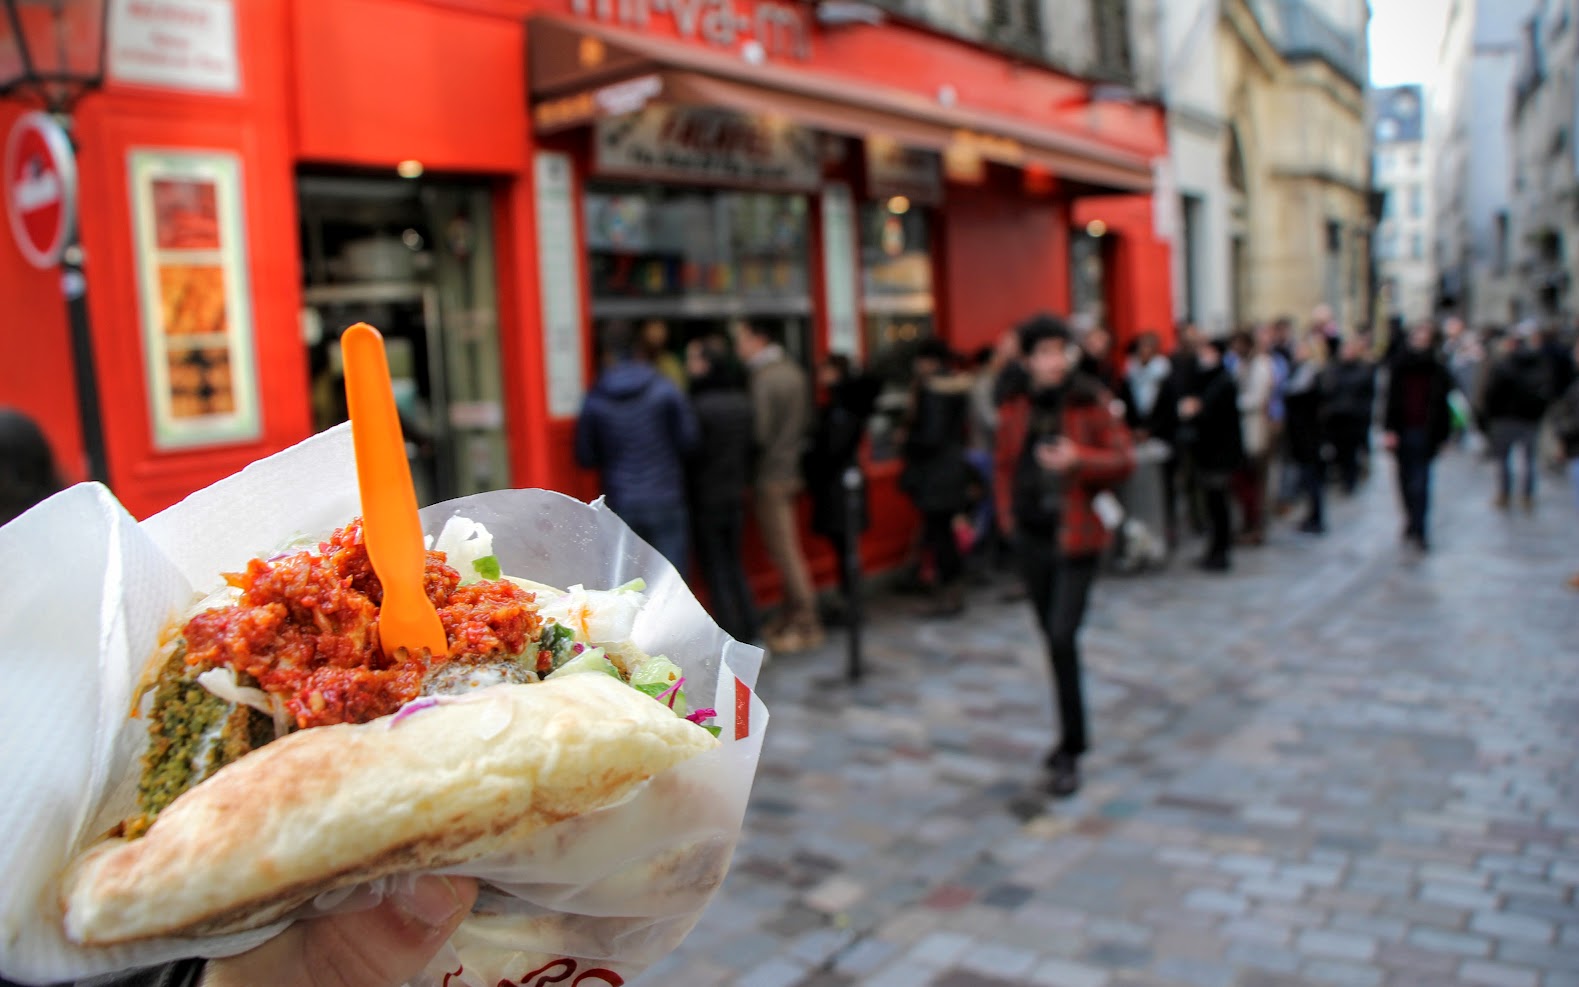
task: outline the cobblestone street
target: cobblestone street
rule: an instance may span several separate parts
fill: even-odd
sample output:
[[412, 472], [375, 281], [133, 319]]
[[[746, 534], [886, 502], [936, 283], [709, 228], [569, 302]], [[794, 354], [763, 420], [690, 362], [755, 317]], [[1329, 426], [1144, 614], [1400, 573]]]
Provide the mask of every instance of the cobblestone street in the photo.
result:
[[906, 616], [908, 603], [881, 600], [869, 638], [868, 683], [852, 691], [839, 684], [844, 642], [835, 634], [823, 654], [774, 661], [759, 686], [774, 716], [731, 878], [684, 947], [645, 976], [644, 985], [772, 987], [959, 987], [1033, 984], [1051, 987], [1289, 987], [1304, 984], [1404, 987], [1579, 987], [1579, 597], [1562, 584], [1579, 564], [1579, 543], [1568, 490], [1550, 479], [1535, 517], [1490, 511], [1490, 465], [1457, 453], [1437, 468], [1434, 554], [1420, 559], [1400, 548], [1389, 461], [1354, 499], [1332, 505], [1333, 534], [1313, 542], [1282, 526], [1266, 549], [1238, 552], [1232, 575], [1213, 579], [1188, 570], [1100, 581], [1084, 639], [1094, 742], [1079, 797], [1057, 804], [1034, 795], [1053, 713], [1041, 648], [1025, 604], [999, 603], [1001, 587], [978, 592], [965, 619], [933, 623]]

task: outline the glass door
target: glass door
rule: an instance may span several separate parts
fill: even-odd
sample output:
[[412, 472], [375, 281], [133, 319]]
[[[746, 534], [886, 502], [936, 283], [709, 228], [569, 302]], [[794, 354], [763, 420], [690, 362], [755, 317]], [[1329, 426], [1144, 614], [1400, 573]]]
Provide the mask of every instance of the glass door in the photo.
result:
[[305, 275], [303, 333], [308, 352], [315, 429], [322, 430], [346, 419], [339, 337], [344, 328], [361, 320], [383, 332], [419, 503], [426, 504], [509, 485], [509, 469], [500, 380], [496, 280], [489, 190], [481, 185], [335, 176], [303, 176], [299, 181]]

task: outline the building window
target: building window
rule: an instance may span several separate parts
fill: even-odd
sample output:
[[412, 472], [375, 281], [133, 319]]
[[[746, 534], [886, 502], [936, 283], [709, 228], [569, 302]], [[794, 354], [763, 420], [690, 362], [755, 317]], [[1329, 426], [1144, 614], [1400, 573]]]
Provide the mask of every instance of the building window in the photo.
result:
[[1506, 210], [1497, 212], [1496, 221], [1496, 228], [1494, 266], [1495, 273], [1500, 275], [1506, 273], [1508, 261], [1509, 245], [1509, 214]]
[[1042, 53], [1043, 37], [1040, 0], [989, 0], [987, 7], [987, 33], [989, 40], [1017, 50], [1038, 55]]
[[1424, 249], [1423, 238], [1421, 234], [1417, 232], [1411, 235], [1410, 258], [1417, 261], [1424, 259]]
[[1118, 79], [1128, 80], [1132, 73], [1127, 0], [1092, 0], [1092, 14], [1097, 56], [1096, 66], [1098, 74]]
[[1226, 161], [1225, 166], [1229, 185], [1232, 190], [1242, 193], [1247, 192], [1247, 177], [1243, 151], [1237, 127], [1230, 126]]
[[1421, 218], [1423, 214], [1423, 190], [1421, 185], [1417, 183], [1411, 185], [1408, 190], [1409, 208], [1408, 215], [1412, 218]]

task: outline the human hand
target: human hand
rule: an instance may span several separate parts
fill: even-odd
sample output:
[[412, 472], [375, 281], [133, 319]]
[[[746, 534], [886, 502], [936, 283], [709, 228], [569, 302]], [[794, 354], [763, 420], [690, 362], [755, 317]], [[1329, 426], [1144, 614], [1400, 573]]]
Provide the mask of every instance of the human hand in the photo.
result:
[[1194, 418], [1201, 410], [1202, 404], [1200, 399], [1192, 396], [1182, 399], [1179, 403], [1179, 414], [1181, 418]]
[[1386, 450], [1395, 452], [1398, 447], [1398, 435], [1394, 432], [1389, 431], [1384, 433], [1383, 440], [1383, 445]]
[[229, 958], [208, 962], [201, 987], [244, 987], [267, 984], [283, 987], [398, 987], [418, 975], [469, 912], [478, 894], [476, 883], [468, 878], [425, 876], [408, 892], [395, 894], [373, 909], [299, 921], [277, 937], [248, 952]]
[[1060, 438], [1053, 443], [1043, 442], [1038, 444], [1035, 449], [1036, 462], [1043, 468], [1053, 472], [1062, 473], [1069, 471], [1078, 462], [1079, 456], [1078, 449], [1073, 442], [1066, 438]]

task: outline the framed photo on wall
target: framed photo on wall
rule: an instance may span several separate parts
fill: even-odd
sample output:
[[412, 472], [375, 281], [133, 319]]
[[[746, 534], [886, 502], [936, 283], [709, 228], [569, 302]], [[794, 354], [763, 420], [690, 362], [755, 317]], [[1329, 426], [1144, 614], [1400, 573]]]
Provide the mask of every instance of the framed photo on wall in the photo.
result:
[[238, 156], [222, 151], [133, 150], [129, 161], [145, 377], [149, 396], [154, 448], [163, 451], [245, 442], [260, 437], [261, 424]]

